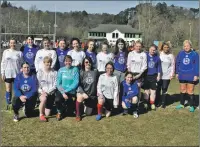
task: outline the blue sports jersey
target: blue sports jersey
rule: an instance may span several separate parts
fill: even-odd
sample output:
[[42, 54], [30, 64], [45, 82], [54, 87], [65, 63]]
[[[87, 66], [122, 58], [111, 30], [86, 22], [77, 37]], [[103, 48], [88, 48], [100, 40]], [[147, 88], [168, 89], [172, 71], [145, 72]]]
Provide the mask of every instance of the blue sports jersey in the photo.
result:
[[57, 60], [58, 60], [56, 64], [56, 70], [60, 69], [60, 68], [65, 66], [64, 63], [64, 58], [67, 54], [69, 50], [70, 52], [70, 49], [60, 50], [62, 49], [58, 48], [56, 50], [57, 58], [58, 56]]
[[125, 56], [125, 52], [119, 52], [114, 58], [114, 66], [115, 70], [122, 71], [120, 72], [125, 72], [127, 67], [127, 57]]
[[20, 97], [21, 95], [25, 95], [27, 98], [28, 99], [37, 93], [37, 80], [35, 75], [31, 75], [27, 78], [24, 77], [22, 72], [20, 72], [17, 76], [14, 81], [14, 93], [16, 97]]
[[157, 57], [157, 54], [153, 56], [151, 56], [148, 52], [147, 55], [147, 75], [152, 75], [156, 74], [161, 73], [161, 61], [159, 57], [158, 55]]
[[39, 49], [39, 47], [35, 45], [34, 44], [32, 48], [28, 48], [30, 47], [27, 45], [25, 45], [24, 48], [23, 52], [22, 50], [24, 61], [25, 61], [29, 63], [31, 69], [35, 69], [35, 67], [34, 63], [36, 54]]
[[135, 96], [137, 96], [139, 92], [137, 82], [136, 80], [135, 82], [131, 84], [127, 84], [125, 80], [123, 81], [122, 82], [120, 88], [121, 98], [122, 96], [122, 101], [126, 104], [127, 108], [131, 108], [129, 107], [131, 106], [129, 101], [126, 100], [130, 100]]
[[95, 66], [97, 61], [96, 60], [96, 54], [93, 52], [89, 52], [87, 51], [85, 52], [86, 56], [91, 58], [94, 66]]
[[183, 50], [182, 51], [181, 50], [177, 56], [176, 61], [176, 74], [178, 74], [179, 81], [180, 80], [193, 81], [194, 77], [195, 76], [199, 76], [199, 56], [197, 52], [193, 51], [191, 51], [188, 53]]

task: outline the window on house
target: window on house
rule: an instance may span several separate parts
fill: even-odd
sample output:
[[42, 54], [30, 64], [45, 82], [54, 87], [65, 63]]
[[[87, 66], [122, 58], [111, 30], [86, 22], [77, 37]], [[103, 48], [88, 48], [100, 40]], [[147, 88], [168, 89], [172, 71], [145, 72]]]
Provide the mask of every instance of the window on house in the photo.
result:
[[115, 38], [115, 33], [112, 33], [112, 38]]
[[118, 38], [118, 33], [116, 33], [116, 38]]
[[139, 38], [139, 34], [135, 34], [135, 38]]
[[106, 37], [106, 33], [104, 33], [104, 37]]

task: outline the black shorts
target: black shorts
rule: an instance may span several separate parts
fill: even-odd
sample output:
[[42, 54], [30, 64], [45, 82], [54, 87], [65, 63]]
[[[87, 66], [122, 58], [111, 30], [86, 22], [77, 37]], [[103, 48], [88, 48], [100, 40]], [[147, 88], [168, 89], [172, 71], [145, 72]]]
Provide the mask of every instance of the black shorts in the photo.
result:
[[13, 83], [15, 78], [6, 78], [5, 81], [7, 83]]
[[[51, 94], [53, 95], [49, 95], [47, 96], [45, 108], [48, 109], [52, 109], [53, 107], [54, 102], [55, 98], [55, 94]], [[39, 97], [40, 97], [40, 96], [39, 95]]]
[[143, 86], [144, 90], [149, 90], [147, 89], [156, 90], [157, 88], [157, 74], [155, 75], [147, 75], [144, 79], [144, 85]]
[[179, 83], [190, 84], [192, 84], [197, 85], [198, 83], [198, 81], [191, 81], [183, 80], [179, 80]]
[[96, 108], [97, 102], [97, 96], [96, 98], [92, 98], [88, 97], [90, 98], [84, 100], [84, 103], [86, 107], [92, 108]]

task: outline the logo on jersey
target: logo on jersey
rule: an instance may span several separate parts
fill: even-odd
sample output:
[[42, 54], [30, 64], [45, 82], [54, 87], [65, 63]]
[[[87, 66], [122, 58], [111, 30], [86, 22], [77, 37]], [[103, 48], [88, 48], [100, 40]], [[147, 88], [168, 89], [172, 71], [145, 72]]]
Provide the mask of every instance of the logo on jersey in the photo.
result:
[[51, 57], [52, 55], [53, 54], [49, 53], [48, 56]]
[[125, 61], [124, 57], [120, 57], [119, 56], [118, 61], [120, 64], [124, 64], [125, 62]]
[[25, 80], [24, 83], [27, 83], [27, 80]]
[[186, 58], [183, 59], [183, 64], [187, 65], [190, 64], [190, 59], [186, 57]]
[[143, 59], [143, 56], [140, 56], [140, 59]]
[[59, 62], [63, 62], [64, 61], [64, 57], [66, 56], [63, 55], [61, 55], [57, 58], [59, 58]]
[[133, 62], [135, 62], [135, 60], [130, 60]]
[[92, 84], [94, 80], [93, 79], [90, 75], [86, 78], [86, 83], [88, 84]]
[[27, 52], [25, 56], [29, 59], [32, 59], [34, 56], [35, 55], [31, 52]]
[[21, 87], [21, 89], [24, 93], [25, 92], [29, 91], [31, 87], [27, 84], [23, 84]]
[[43, 57], [41, 56], [38, 58], [41, 60], [43, 60]]
[[154, 68], [155, 63], [153, 61], [149, 61], [148, 66], [150, 68]]

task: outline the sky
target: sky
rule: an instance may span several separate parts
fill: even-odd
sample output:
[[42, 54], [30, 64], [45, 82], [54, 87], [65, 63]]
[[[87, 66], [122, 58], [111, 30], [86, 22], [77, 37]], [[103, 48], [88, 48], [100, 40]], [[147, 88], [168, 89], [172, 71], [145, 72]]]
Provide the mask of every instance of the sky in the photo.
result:
[[[50, 11], [54, 11], [55, 9], [55, 4], [56, 6], [56, 11], [61, 12], [79, 11], [83, 11], [84, 10], [88, 13], [104, 13], [117, 14], [121, 11], [123, 11], [128, 8], [134, 7], [140, 2], [136, 1], [10, 1], [13, 5], [18, 7], [20, 6], [24, 8], [25, 9], [27, 9], [31, 7], [31, 5], [35, 5], [36, 6], [38, 10], [46, 11], [46, 10]], [[168, 6], [172, 5], [179, 6], [187, 8], [199, 8], [199, 1], [195, 0], [197, 1], [154, 1], [153, 3], [154, 5], [159, 2], [166, 2]]]

